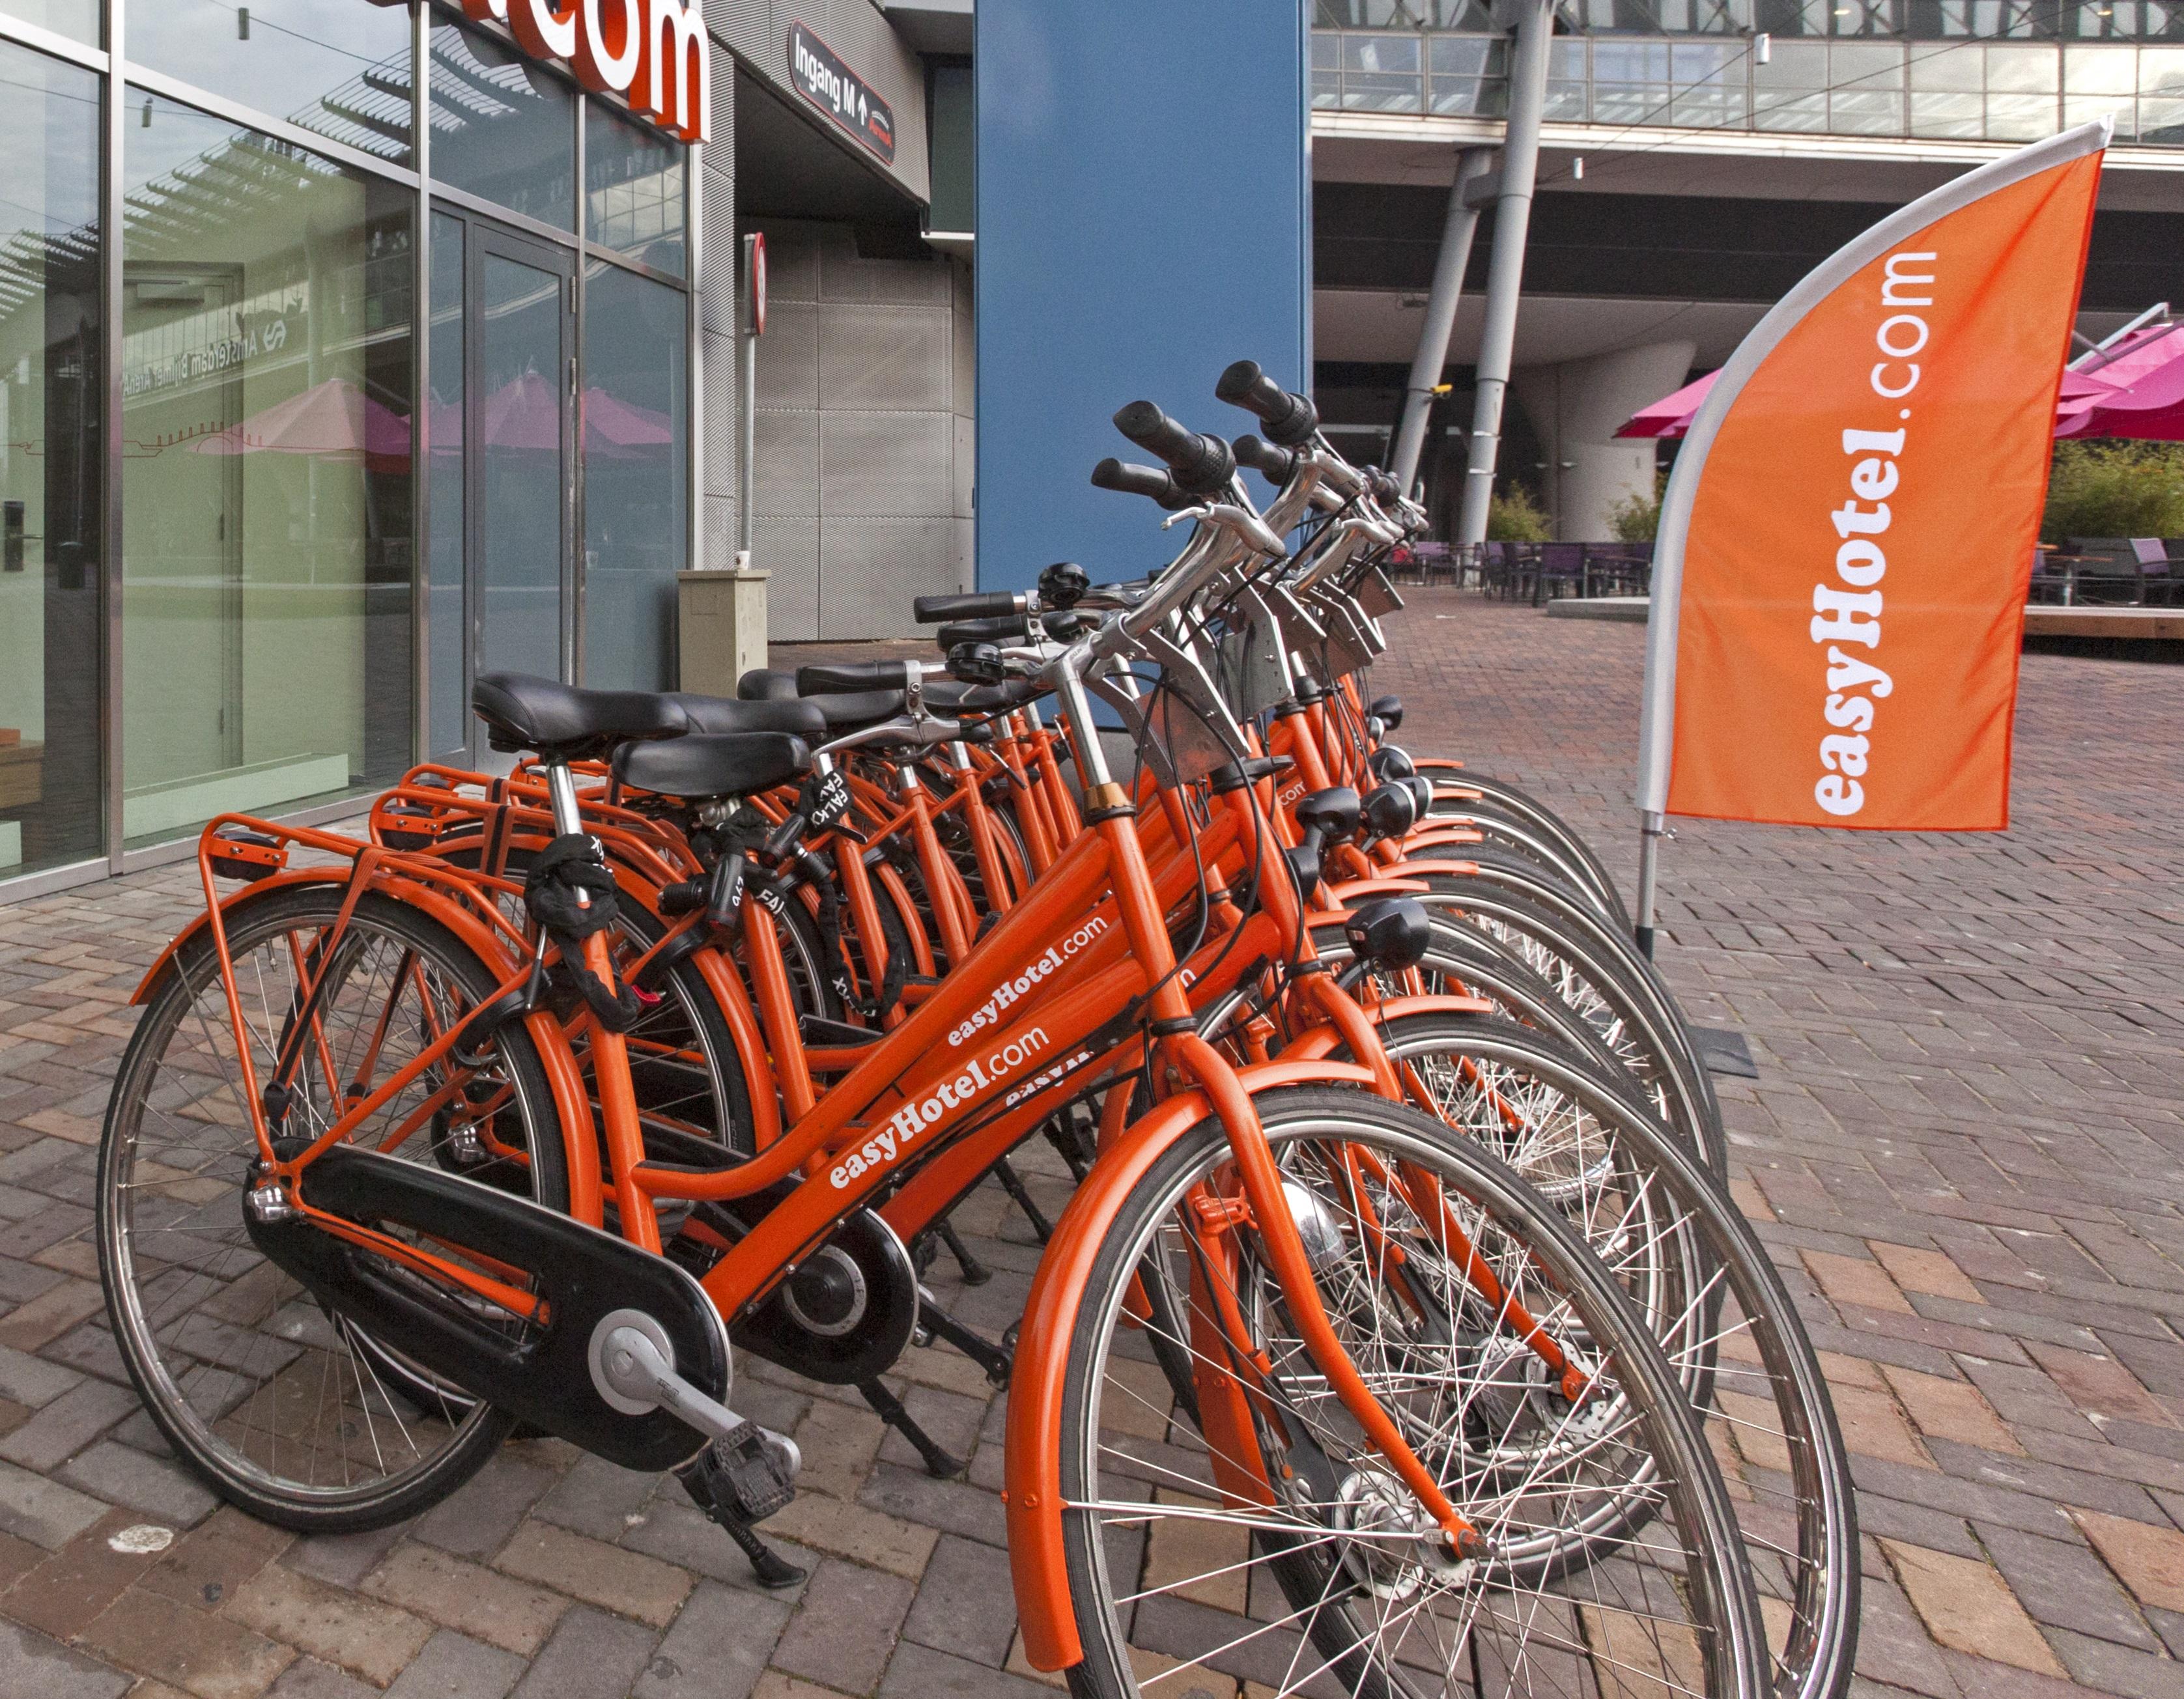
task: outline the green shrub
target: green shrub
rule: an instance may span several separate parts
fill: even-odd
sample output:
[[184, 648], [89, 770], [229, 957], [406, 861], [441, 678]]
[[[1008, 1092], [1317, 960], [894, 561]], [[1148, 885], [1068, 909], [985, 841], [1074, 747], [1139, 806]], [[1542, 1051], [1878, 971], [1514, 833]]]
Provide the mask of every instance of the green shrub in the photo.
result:
[[1609, 522], [1616, 539], [1630, 544], [1655, 541], [1667, 480], [1666, 471], [1658, 471], [1651, 496], [1634, 490], [1609, 508]]
[[2050, 543], [2072, 538], [2184, 536], [2184, 443], [2095, 439], [2057, 443], [2041, 536]]
[[1490, 501], [1486, 532], [1489, 540], [1523, 543], [1541, 543], [1552, 540], [1552, 528], [1546, 515], [1539, 508], [1530, 493], [1521, 485], [1512, 484], [1496, 493]]

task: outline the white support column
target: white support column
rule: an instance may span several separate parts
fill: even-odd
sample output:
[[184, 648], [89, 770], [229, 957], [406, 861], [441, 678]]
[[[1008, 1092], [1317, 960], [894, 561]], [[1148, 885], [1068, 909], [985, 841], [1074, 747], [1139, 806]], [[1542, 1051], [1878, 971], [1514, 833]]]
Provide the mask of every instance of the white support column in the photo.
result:
[[1402, 419], [1388, 469], [1400, 487], [1409, 492], [1415, 479], [1435, 389], [1444, 370], [1478, 219], [1478, 209], [1468, 194], [1491, 167], [1495, 150], [1485, 147], [1459, 149], [1436, 266], [1424, 312], [1418, 345], [1410, 372]]
[[1517, 25], [1509, 85], [1509, 111], [1485, 302], [1485, 320], [1478, 364], [1476, 399], [1457, 542], [1483, 542], [1496, 464], [1503, 401], [1511, 368], [1531, 203], [1535, 182], [1555, 0], [1525, 0], [1527, 8]]
[[1618, 440], [1613, 433], [1637, 410], [1684, 385], [1696, 355], [1696, 343], [1683, 340], [1656, 343], [1551, 365], [1522, 368], [1513, 375], [1512, 391], [1539, 434], [1549, 467], [1543, 493], [1558, 538], [1568, 541], [1605, 541], [1612, 536], [1609, 514], [1630, 494], [1652, 494], [1658, 447], [1651, 439]]

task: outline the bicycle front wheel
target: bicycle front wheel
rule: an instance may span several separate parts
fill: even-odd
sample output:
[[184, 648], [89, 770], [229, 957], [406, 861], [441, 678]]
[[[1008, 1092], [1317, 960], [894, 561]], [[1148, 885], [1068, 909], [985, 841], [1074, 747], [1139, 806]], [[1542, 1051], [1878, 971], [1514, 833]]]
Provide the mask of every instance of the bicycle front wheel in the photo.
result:
[[[1206, 1206], [1235, 1193], [1226, 1132], [1211, 1118], [1178, 1141], [1134, 1187], [1095, 1256], [1075, 1331], [1062, 1409], [1064, 1526], [1072, 1608], [1086, 1656], [1069, 1674], [1079, 1699], [1186, 1691], [1210, 1678], [1221, 1691], [1417, 1696], [1647, 1690], [1724, 1696], [1763, 1692], [1763, 1635], [1729, 1497], [1671, 1368], [1607, 1271], [1506, 1166], [1409, 1108], [1338, 1089], [1297, 1087], [1256, 1100], [1329, 1318], [1369, 1389], [1490, 1554], [1459, 1562], [1341, 1405], [1298, 1335], [1245, 1212]], [[1559, 1340], [1594, 1369], [1591, 1392], [1572, 1403], [1531, 1340]], [[1547, 1578], [1525, 1554], [1589, 1542], [1591, 1561]], [[1596, 1537], [1603, 1501], [1618, 1506], [1614, 1540]], [[1651, 1500], [1641, 1537], [1627, 1512], [1634, 1491]]]

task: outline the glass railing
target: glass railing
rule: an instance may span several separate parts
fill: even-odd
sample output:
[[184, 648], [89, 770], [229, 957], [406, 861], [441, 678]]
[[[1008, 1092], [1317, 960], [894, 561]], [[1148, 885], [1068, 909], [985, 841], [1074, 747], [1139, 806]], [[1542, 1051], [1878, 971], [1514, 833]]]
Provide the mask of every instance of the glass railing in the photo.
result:
[[[1776, 37], [1895, 37], [1917, 41], [1962, 39], [2151, 42], [2184, 40], [2184, 0], [1558, 0], [1557, 14], [1566, 27], [1586, 33], [1743, 36], [1763, 31]], [[1316, 0], [1315, 25], [1329, 30], [1492, 33], [1497, 26], [1486, 0]]]
[[[1547, 121], [1610, 125], [1968, 140], [2028, 141], [2108, 113], [2121, 142], [2184, 146], [2184, 47], [2079, 42], [1770, 38], [1768, 62], [1760, 64], [1748, 41], [1620, 33], [1557, 36], [1552, 44]], [[1312, 47], [1314, 109], [1499, 117], [1507, 111], [1507, 36], [1418, 30], [1316, 30]], [[1383, 7], [1347, 3], [1344, 10], [1393, 11], [1399, 0]], [[1454, 13], [1452, 0], [1432, 0], [1432, 7]]]

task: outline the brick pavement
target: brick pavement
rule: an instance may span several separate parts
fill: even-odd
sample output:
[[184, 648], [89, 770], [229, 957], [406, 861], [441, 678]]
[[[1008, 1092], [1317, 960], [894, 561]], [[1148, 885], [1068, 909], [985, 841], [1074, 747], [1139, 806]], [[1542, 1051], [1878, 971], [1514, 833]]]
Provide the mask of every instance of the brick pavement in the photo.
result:
[[[1721, 1082], [1742, 1200], [1783, 1266], [1826, 1357], [1853, 1448], [1868, 1537], [1861, 1683], [1947, 1699], [2088, 1690], [2176, 1699], [2184, 1673], [2184, 1082], [2178, 1067], [2184, 938], [2184, 772], [2164, 743], [2184, 724], [2184, 670], [2038, 655], [2026, 660], [2014, 829], [2006, 836], [1904, 839], [1687, 822], [1664, 858], [1663, 964], [1696, 1019], [1747, 1032], [1762, 1077]], [[917, 1351], [892, 1384], [941, 1440], [973, 1458], [968, 1482], [934, 1482], [860, 1402], [744, 1360], [737, 1401], [799, 1439], [806, 1461], [800, 1498], [768, 1528], [811, 1576], [788, 1595], [757, 1590], [734, 1549], [679, 1494], [547, 1440], [514, 1443], [456, 1497], [407, 1526], [369, 1535], [298, 1540], [220, 1507], [161, 1454], [103, 1338], [86, 1205], [108, 1075], [130, 1029], [129, 989], [184, 911], [192, 876], [176, 869], [0, 910], [0, 1696], [337, 1696], [824, 1699], [826, 1694], [1051, 1696], [1021, 1663], [1000, 1536], [999, 1402], [961, 1356]], [[1382, 682], [1412, 703], [1406, 744], [1464, 755], [1539, 790], [1627, 865], [1640, 632], [1418, 592]], [[997, 1278], [945, 1301], [989, 1332], [1013, 1317], [1036, 1254], [991, 1188], [961, 1214]], [[150, 1524], [177, 1533], [164, 1552], [116, 1551], [114, 1535]]]

